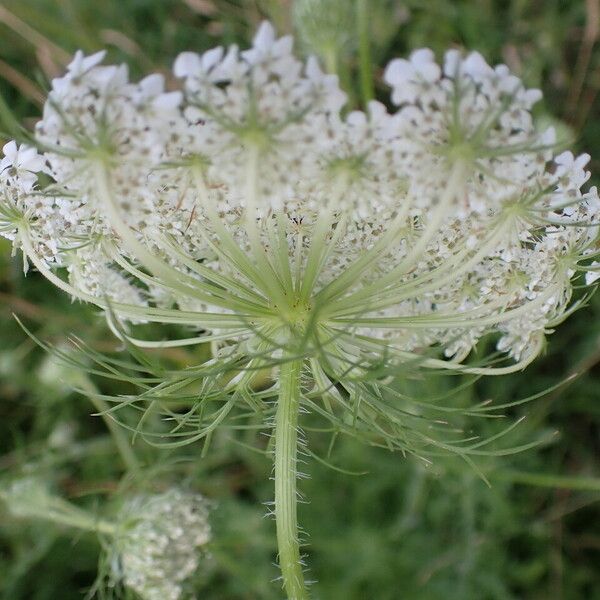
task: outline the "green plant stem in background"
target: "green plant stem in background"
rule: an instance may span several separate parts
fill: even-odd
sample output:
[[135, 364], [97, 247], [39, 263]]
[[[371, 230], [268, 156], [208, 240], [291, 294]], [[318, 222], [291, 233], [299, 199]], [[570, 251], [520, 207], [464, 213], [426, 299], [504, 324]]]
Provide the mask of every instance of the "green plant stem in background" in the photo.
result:
[[556, 475], [539, 473], [523, 472], [511, 470], [501, 470], [493, 474], [493, 479], [508, 481], [517, 484], [523, 484], [538, 487], [542, 487], [566, 489], [581, 491], [585, 491], [600, 492], [600, 478], [594, 477], [577, 477]]
[[16, 139], [23, 139], [23, 129], [18, 121], [15, 117], [13, 112], [8, 104], [2, 94], [0, 94], [0, 134], [3, 138], [10, 135]]
[[374, 98], [374, 90], [370, 42], [369, 38], [370, 34], [369, 12], [369, 5], [367, 0], [356, 0], [356, 16], [358, 40], [359, 45], [358, 50], [359, 65], [360, 87], [364, 107]]
[[0, 491], [0, 499], [6, 502], [12, 513], [21, 518], [29, 518], [42, 520], [69, 527], [91, 532], [101, 533], [106, 535], [115, 536], [118, 527], [110, 521], [99, 519], [93, 514], [63, 499], [48, 493], [37, 494], [38, 490], [33, 489], [22, 497], [18, 494], [16, 495], [10, 491]]
[[[73, 507], [69, 510], [63, 512], [55, 511], [50, 506], [47, 512], [35, 515], [36, 518], [47, 520], [59, 525], [63, 525], [86, 531], [101, 533], [107, 535], [114, 536], [116, 532], [116, 526], [111, 522], [104, 520], [100, 520], [80, 509]], [[62, 502], [60, 507], [67, 508], [68, 502]]]
[[303, 361], [297, 360], [285, 363], [280, 367], [279, 380], [280, 390], [276, 415], [275, 432], [275, 507], [279, 561], [282, 574], [283, 584], [289, 600], [305, 600], [309, 598], [303, 576], [299, 545], [297, 515], [297, 467], [298, 421], [300, 390], [300, 375]]
[[339, 70], [338, 49], [332, 44], [327, 50], [323, 57], [325, 68], [328, 73], [337, 74], [339, 75]]
[[100, 397], [99, 393], [95, 386], [85, 374], [78, 374], [77, 382], [83, 393], [85, 393], [105, 423], [116, 445], [123, 463], [128, 471], [135, 473], [139, 470], [140, 464], [124, 429], [114, 420], [110, 414], [110, 407], [106, 401]]

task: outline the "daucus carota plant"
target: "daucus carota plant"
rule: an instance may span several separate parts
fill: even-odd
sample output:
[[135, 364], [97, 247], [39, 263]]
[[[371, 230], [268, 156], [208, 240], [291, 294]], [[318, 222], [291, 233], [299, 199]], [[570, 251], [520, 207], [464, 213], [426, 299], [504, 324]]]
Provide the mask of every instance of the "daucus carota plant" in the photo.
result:
[[[385, 72], [394, 110], [372, 101], [365, 111], [344, 111], [345, 97], [335, 76], [323, 73], [313, 58], [303, 64], [293, 56], [291, 37], [276, 38], [270, 23], [262, 24], [249, 50], [215, 48], [203, 54], [183, 53], [175, 61], [174, 76], [182, 80], [182, 90], [167, 92], [160, 74], [130, 83], [125, 66], [100, 66], [104, 54], [76, 55], [65, 76], [54, 81], [31, 147], [7, 143], [1, 169], [1, 230], [38, 271], [73, 297], [104, 309], [116, 334], [133, 346], [181, 346], [212, 342], [213, 356], [204, 363], [151, 378], [142, 368], [133, 380], [144, 383], [140, 398], [173, 423], [173, 445], [207, 437], [242, 405], [262, 416], [273, 432], [276, 523], [280, 565], [287, 597], [296, 600], [308, 597], [303, 575], [296, 513], [297, 449], [304, 412], [331, 421], [332, 431], [359, 435], [372, 443], [423, 455], [443, 447], [465, 456], [481, 451], [484, 442], [471, 439], [437, 441], [427, 425], [428, 406], [410, 402], [395, 390], [392, 377], [413, 372], [499, 374], [521, 370], [542, 351], [545, 335], [582, 302], [571, 300], [574, 282], [598, 277], [597, 240], [600, 206], [596, 188], [583, 193], [588, 155], [555, 154], [555, 133], [534, 128], [530, 111], [541, 92], [528, 89], [505, 66], [489, 67], [478, 53], [447, 52], [441, 67], [426, 48], [389, 64]], [[178, 324], [192, 329], [191, 336], [154, 342], [133, 337], [132, 328], [143, 322]], [[484, 360], [467, 359], [479, 339], [492, 337], [497, 348]]]

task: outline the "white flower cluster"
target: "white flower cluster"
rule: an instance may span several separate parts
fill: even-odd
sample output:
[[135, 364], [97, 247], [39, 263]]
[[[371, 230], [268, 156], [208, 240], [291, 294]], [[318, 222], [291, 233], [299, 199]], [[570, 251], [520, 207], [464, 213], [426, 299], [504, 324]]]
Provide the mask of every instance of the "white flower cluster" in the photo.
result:
[[[484, 334], [496, 333], [499, 350], [522, 362], [539, 353], [545, 333], [569, 311], [573, 277], [596, 279], [600, 206], [596, 188], [583, 192], [588, 155], [554, 154], [554, 130], [540, 131], [532, 124], [531, 107], [542, 95], [527, 88], [503, 65], [490, 68], [479, 54], [448, 51], [441, 67], [427, 48], [390, 62], [384, 76], [392, 91], [393, 112], [373, 101], [365, 111], [343, 112], [345, 97], [334, 75], [323, 74], [314, 58], [302, 63], [293, 56], [291, 37], [277, 38], [271, 25], [264, 23], [249, 50], [215, 48], [203, 54], [183, 53], [175, 62], [174, 75], [184, 81], [181, 91], [168, 91], [160, 74], [130, 83], [125, 66], [100, 66], [103, 52], [87, 57], [78, 52], [64, 77], [55, 80], [34, 137], [40, 150], [8, 143], [0, 169], [0, 233], [12, 239], [38, 269], [75, 298], [90, 301], [128, 320], [182, 323], [206, 331], [207, 339], [230, 341], [276, 339], [272, 351], [277, 353], [288, 331], [304, 330], [310, 322], [313, 347], [326, 347], [332, 362], [390, 348], [411, 357], [431, 346], [442, 346], [451, 365], [461, 361]], [[58, 277], [64, 267], [69, 280]]]
[[133, 590], [144, 600], [177, 600], [182, 596], [184, 583], [197, 569], [201, 557], [200, 550], [211, 538], [207, 502], [202, 496], [174, 488], [161, 494], [136, 496], [127, 502], [121, 512], [121, 525], [115, 540], [116, 557], [113, 563], [116, 577], [126, 586]]

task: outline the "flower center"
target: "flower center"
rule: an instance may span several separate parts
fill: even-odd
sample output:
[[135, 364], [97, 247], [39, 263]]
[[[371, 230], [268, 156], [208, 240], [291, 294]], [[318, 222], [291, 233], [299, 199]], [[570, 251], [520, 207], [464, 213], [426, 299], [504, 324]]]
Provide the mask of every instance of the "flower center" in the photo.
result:
[[295, 296], [287, 305], [279, 304], [273, 304], [272, 310], [277, 316], [278, 320], [283, 323], [291, 336], [304, 336], [308, 327], [314, 320], [314, 313], [311, 305], [309, 302]]

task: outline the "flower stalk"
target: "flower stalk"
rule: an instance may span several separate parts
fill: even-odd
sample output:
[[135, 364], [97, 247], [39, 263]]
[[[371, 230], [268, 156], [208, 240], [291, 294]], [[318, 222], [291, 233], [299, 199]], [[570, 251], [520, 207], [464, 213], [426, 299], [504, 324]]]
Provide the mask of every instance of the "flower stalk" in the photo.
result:
[[281, 365], [279, 376], [279, 393], [275, 425], [275, 512], [279, 560], [284, 587], [289, 600], [305, 600], [309, 598], [303, 574], [298, 530], [297, 507], [298, 492], [297, 487], [298, 418], [300, 403], [300, 381], [302, 366], [302, 360], [291, 360]]
[[372, 66], [370, 42], [370, 34], [369, 11], [371, 8], [367, 0], [356, 0], [356, 14], [358, 42], [360, 85], [362, 99], [365, 106], [374, 98], [374, 89], [372, 73]]
[[82, 391], [89, 399], [106, 425], [114, 441], [124, 466], [130, 474], [135, 475], [139, 472], [141, 466], [126, 432], [110, 414], [111, 407], [101, 396], [98, 390], [89, 377], [82, 373], [78, 373], [79, 377], [75, 376], [79, 387]]
[[93, 514], [49, 492], [43, 483], [33, 478], [24, 478], [13, 483], [0, 493], [0, 497], [7, 505], [12, 514], [21, 518], [37, 519], [90, 532], [94, 532], [112, 536], [116, 535], [118, 528], [116, 524], [110, 521], [99, 518]]

